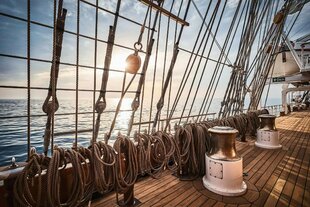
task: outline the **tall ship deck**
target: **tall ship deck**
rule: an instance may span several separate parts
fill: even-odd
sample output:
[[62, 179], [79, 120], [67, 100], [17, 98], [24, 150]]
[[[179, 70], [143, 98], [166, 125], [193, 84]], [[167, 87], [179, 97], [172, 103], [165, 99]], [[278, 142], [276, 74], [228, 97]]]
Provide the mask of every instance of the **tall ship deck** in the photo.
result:
[[[236, 146], [238, 153], [244, 158], [243, 162], [244, 166], [244, 179], [248, 186], [248, 190], [245, 195], [232, 197], [218, 195], [204, 188], [201, 181], [202, 176], [193, 181], [181, 181], [169, 171], [165, 171], [161, 177], [156, 179], [150, 177], [140, 178], [135, 186], [135, 196], [141, 203], [136, 206], [189, 206], [193, 207], [204, 206], [240, 206], [244, 207], [249, 206], [309, 206], [310, 202], [310, 167], [309, 163], [310, 159], [310, 111], [295, 112], [286, 117], [279, 117], [276, 124], [280, 132], [283, 148], [278, 150], [271, 150], [258, 148], [254, 146], [254, 141], [253, 137], [247, 137], [247, 142], [236, 141]], [[118, 206], [115, 202], [115, 194], [111, 193], [101, 198], [97, 198], [92, 202], [92, 206]]]

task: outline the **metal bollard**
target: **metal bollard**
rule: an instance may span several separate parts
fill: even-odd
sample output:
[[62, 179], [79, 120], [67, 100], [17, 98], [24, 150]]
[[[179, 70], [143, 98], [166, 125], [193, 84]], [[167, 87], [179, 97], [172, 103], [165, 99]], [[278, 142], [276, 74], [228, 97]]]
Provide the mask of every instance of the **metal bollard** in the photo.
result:
[[277, 149], [282, 147], [279, 142], [279, 133], [277, 129], [276, 128], [275, 123], [276, 115], [264, 114], [259, 116], [260, 120], [260, 127], [257, 131], [257, 139], [255, 143], [256, 146], [259, 147], [269, 149]]
[[211, 134], [211, 150], [206, 153], [206, 174], [203, 178], [203, 185], [209, 190], [218, 194], [228, 196], [236, 196], [244, 194], [246, 192], [247, 186], [243, 180], [243, 170], [242, 157], [238, 156], [236, 151], [235, 144], [235, 140], [238, 132], [235, 128], [220, 126], [216, 126], [208, 130]]

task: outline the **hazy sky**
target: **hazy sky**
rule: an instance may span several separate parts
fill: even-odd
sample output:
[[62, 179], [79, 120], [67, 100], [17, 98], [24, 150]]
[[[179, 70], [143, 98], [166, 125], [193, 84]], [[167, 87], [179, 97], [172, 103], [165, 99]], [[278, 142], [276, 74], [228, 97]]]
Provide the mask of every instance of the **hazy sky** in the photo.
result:
[[[27, 22], [0, 15], [0, 53], [25, 57], [27, 48]], [[26, 86], [27, 80], [27, 71], [26, 60], [0, 56], [0, 85], [9, 85]], [[36, 24], [31, 24], [31, 57], [50, 61], [52, 57], [52, 38], [53, 30]], [[115, 43], [131, 48], [138, 38], [140, 27], [119, 17]], [[31, 0], [31, 20], [51, 26], [53, 25], [53, 0]], [[95, 37], [95, 8], [80, 1], [80, 34], [91, 37]], [[191, 51], [201, 20], [192, 4], [187, 21], [190, 22], [190, 26], [185, 28], [181, 41], [180, 47]], [[35, 87], [48, 87], [51, 64], [38, 61], [31, 61], [31, 85]], [[162, 26], [160, 32], [157, 70], [155, 88], [158, 97], [160, 93], [164, 66], [164, 48], [167, 29], [167, 17], [162, 17], [161, 22]], [[135, 0], [122, 0], [120, 15], [142, 23], [148, 7]], [[17, 16], [23, 19], [27, 19], [27, 0], [0, 0], [0, 12], [6, 14]], [[289, 37], [293, 40], [310, 32], [310, 7], [308, 2], [304, 8]], [[95, 41], [80, 36], [80, 45], [79, 64], [94, 67], [94, 51]], [[63, 42], [61, 62], [76, 64], [76, 35], [65, 33]], [[75, 88], [75, 75], [76, 66], [60, 65], [58, 88]], [[217, 38], [220, 44], [223, 45], [228, 27], [237, 4], [239, 0], [229, 0]], [[65, 30], [77, 32], [77, 0], [64, 0], [64, 7], [68, 10]], [[107, 40], [109, 25], [113, 24], [114, 16], [104, 11], [99, 11], [98, 20], [98, 39]], [[133, 51], [115, 46], [111, 65], [111, 69], [123, 70], [126, 57]], [[79, 67], [79, 89], [93, 89], [93, 69]], [[181, 51], [174, 72], [173, 93], [178, 88], [178, 82], [181, 78], [189, 55]], [[11, 98], [25, 98], [27, 90], [0, 88], [0, 98], [4, 99]], [[108, 86], [108, 90], [120, 90], [123, 74], [118, 72], [111, 72]], [[155, 54], [153, 53], [146, 78], [146, 94], [150, 95], [153, 76]], [[166, 71], [172, 54], [175, 24], [171, 23], [169, 32]], [[230, 73], [229, 69], [225, 69], [216, 96], [221, 99], [225, 90]], [[106, 44], [98, 41], [97, 60], [97, 67], [103, 67]], [[99, 5], [103, 8], [113, 12], [115, 11], [116, 0], [99, 0]], [[203, 77], [204, 84], [208, 85], [215, 63], [209, 62], [207, 67], [208, 71]], [[32, 90], [32, 99], [43, 99], [46, 95], [46, 91]], [[206, 10], [208, 0], [194, 0], [203, 14]], [[280, 97], [279, 93], [281, 85], [273, 86], [270, 93], [270, 97]], [[74, 92], [57, 92], [64, 98], [74, 98]], [[228, 55], [230, 60], [234, 61], [238, 41], [233, 46], [232, 52]], [[210, 57], [216, 59], [219, 53], [219, 49], [213, 46]], [[100, 86], [102, 71], [97, 69], [97, 90]], [[92, 98], [92, 92], [81, 92], [81, 98]], [[119, 97], [118, 93], [109, 93], [107, 97]], [[136, 80], [130, 90], [135, 91], [138, 82]], [[142, 42], [145, 50], [147, 33]], [[172, 12], [177, 13], [178, 5]], [[88, 1], [95, 4], [95, 0]], [[164, 7], [169, 8], [169, 3]], [[287, 22], [290, 23], [291, 15]], [[157, 41], [157, 33], [154, 37]], [[183, 9], [180, 16], [183, 16]]]

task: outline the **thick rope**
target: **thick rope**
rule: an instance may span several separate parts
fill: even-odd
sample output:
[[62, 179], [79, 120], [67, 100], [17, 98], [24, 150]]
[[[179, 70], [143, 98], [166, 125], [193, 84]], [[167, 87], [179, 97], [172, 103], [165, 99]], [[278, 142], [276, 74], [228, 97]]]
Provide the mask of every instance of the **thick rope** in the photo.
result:
[[[42, 199], [42, 195], [46, 195], [46, 191], [43, 191], [44, 182], [42, 176], [44, 170], [49, 163], [49, 159], [43, 155], [35, 154], [37, 153], [32, 153], [27, 164], [20, 175], [18, 175], [14, 184], [14, 196], [18, 204], [22, 206], [41, 206], [44, 202]], [[33, 191], [34, 185], [36, 185], [37, 191], [35, 192]]]
[[[115, 186], [117, 203], [120, 204], [119, 199], [119, 193], [123, 194], [127, 192], [134, 185], [138, 175], [137, 149], [136, 148], [134, 144], [129, 138], [125, 136], [119, 135], [116, 140], [113, 147], [117, 153], [116, 156], [115, 170], [116, 174], [115, 181], [116, 179]], [[128, 202], [129, 201], [124, 200], [124, 201], [125, 206]]]
[[[47, 196], [49, 205], [54, 206], [77, 206], [83, 203], [85, 196], [85, 191], [89, 183], [90, 173], [89, 166], [86, 160], [79, 152], [69, 149], [64, 149], [55, 147], [54, 152], [49, 164], [47, 172]], [[73, 180], [70, 188], [67, 192], [70, 194], [65, 201], [62, 200], [60, 190], [62, 189], [61, 184], [61, 176], [62, 172], [66, 169], [68, 163], [71, 163], [72, 167], [71, 171]]]
[[93, 160], [94, 166], [94, 181], [96, 186], [96, 190], [100, 192], [101, 193], [106, 193], [112, 190], [115, 184], [115, 169], [116, 157], [114, 149], [109, 145], [101, 141], [94, 144], [94, 155], [95, 155]]
[[50, 139], [53, 134], [54, 114], [59, 109], [59, 105], [56, 93], [57, 81], [59, 72], [59, 68], [61, 53], [65, 21], [67, 10], [62, 8], [63, 1], [59, 0], [58, 12], [57, 16], [57, 20], [55, 20], [54, 28], [53, 49], [53, 58], [50, 75], [50, 79], [48, 93], [42, 107], [43, 112], [48, 115], [44, 136], [44, 154], [47, 155], [48, 149], [50, 143]]

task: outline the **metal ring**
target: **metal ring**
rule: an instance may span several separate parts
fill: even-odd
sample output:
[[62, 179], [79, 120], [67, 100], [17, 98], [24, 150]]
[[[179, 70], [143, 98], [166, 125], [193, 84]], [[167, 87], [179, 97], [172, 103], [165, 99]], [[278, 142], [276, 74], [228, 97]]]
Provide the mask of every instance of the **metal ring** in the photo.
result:
[[141, 51], [143, 46], [140, 42], [136, 42], [135, 44], [134, 42], [134, 47], [136, 51]]

